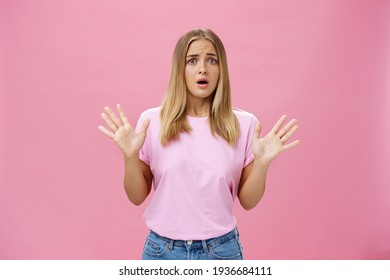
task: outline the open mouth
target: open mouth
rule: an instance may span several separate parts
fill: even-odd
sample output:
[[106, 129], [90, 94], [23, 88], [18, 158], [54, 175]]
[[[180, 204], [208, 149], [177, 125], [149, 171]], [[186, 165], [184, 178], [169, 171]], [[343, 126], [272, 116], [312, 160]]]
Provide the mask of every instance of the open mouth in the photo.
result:
[[205, 79], [200, 79], [202, 80], [198, 80], [197, 83], [197, 84], [202, 85], [207, 85], [208, 83], [209, 82]]

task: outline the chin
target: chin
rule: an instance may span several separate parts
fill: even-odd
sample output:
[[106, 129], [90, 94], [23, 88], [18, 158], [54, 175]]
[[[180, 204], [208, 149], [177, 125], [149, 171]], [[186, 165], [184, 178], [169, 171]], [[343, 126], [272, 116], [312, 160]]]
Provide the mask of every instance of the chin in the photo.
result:
[[196, 98], [203, 98], [205, 99], [211, 97], [211, 95], [214, 93], [210, 92], [212, 93], [204, 92], [194, 92], [196, 93], [191, 93], [192, 96]]

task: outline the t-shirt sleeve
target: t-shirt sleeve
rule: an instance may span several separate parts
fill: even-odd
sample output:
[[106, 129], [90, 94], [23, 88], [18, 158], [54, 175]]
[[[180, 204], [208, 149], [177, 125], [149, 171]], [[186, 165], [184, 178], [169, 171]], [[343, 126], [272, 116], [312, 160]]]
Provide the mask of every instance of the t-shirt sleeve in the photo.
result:
[[256, 117], [253, 115], [252, 115], [249, 126], [247, 132], [246, 147], [244, 163], [243, 167], [245, 167], [251, 163], [253, 161], [254, 157], [252, 149], [252, 139], [256, 125], [258, 121]]
[[[149, 128], [148, 129], [144, 145], [142, 147], [140, 150], [139, 155], [139, 159], [146, 163], [146, 164], [150, 166], [150, 154], [149, 147], [150, 147], [149, 143], [150, 141], [148, 136]], [[141, 130], [144, 120], [148, 118], [145, 115], [145, 113], [142, 113], [139, 118], [136, 126], [135, 131], [138, 132]]]

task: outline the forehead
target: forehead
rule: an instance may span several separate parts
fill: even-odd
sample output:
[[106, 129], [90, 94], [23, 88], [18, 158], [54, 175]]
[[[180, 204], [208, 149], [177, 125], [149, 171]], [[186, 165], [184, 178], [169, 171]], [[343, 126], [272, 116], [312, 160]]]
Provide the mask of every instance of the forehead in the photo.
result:
[[193, 41], [190, 45], [188, 49], [187, 54], [196, 54], [204, 52], [211, 53], [215, 53], [216, 55], [216, 51], [213, 43], [210, 41], [206, 39], [200, 39]]

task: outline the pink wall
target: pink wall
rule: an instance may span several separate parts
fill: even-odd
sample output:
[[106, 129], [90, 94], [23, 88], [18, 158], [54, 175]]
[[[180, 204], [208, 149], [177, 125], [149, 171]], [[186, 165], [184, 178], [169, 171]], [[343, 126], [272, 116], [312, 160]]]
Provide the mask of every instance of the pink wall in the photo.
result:
[[235, 106], [254, 113], [263, 123], [264, 129], [268, 130], [283, 112], [299, 120], [300, 128], [297, 137], [303, 142], [300, 146], [277, 159], [270, 170], [266, 195], [255, 210], [247, 212], [236, 205], [235, 210], [247, 259], [390, 259], [390, 181], [388, 176], [390, 131], [390, 82], [389, 0], [338, 1], [334, 0], [218, 1], [199, 0], [191, 3], [184, 1], [116, 1], [42, 0], [32, 1], [2, 0], [1, 9], [0, 181], [0, 259], [139, 259], [147, 229], [142, 219], [145, 204], [137, 208], [128, 202], [122, 186], [123, 165], [120, 151], [96, 128], [101, 123], [100, 114], [104, 105], [123, 104], [131, 122], [135, 123], [142, 110], [159, 104], [167, 86], [173, 49], [180, 35], [192, 28], [209, 27], [219, 34], [227, 49]]

